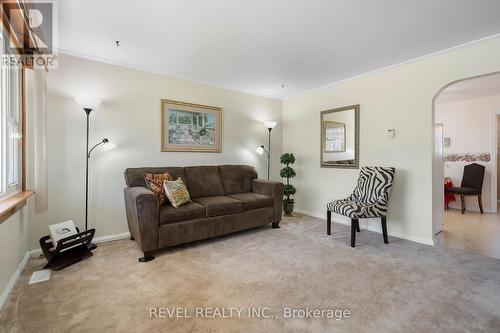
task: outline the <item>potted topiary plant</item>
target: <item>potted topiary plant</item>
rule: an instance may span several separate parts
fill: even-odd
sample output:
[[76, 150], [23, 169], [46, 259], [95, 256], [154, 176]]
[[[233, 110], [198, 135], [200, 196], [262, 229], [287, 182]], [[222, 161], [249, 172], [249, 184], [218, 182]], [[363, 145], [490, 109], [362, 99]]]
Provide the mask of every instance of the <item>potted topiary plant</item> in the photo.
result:
[[290, 197], [292, 196], [297, 192], [294, 186], [290, 184], [290, 178], [294, 178], [296, 176], [296, 172], [294, 170], [290, 165], [295, 162], [295, 156], [291, 153], [285, 153], [281, 155], [280, 161], [282, 165], [286, 165], [280, 170], [280, 175], [282, 178], [286, 178], [286, 183], [284, 187], [284, 195], [285, 197], [283, 201], [283, 208], [286, 216], [292, 216], [294, 208], [294, 199]]

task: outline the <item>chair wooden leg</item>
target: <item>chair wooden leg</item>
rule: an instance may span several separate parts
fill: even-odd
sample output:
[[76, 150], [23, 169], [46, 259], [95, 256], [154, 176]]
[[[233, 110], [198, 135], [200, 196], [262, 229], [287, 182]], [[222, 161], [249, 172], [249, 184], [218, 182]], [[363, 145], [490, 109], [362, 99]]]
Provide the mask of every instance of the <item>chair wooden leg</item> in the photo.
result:
[[331, 211], [328, 210], [327, 213], [327, 235], [331, 235]]
[[356, 232], [357, 232], [358, 219], [353, 219], [355, 218], [351, 219], [351, 247], [355, 247]]
[[384, 216], [382, 216], [381, 219], [382, 228], [384, 243], [387, 244], [388, 244], [388, 240], [387, 229], [386, 217]]
[[358, 218], [356, 225], [357, 232], [360, 232], [360, 229], [359, 220]]
[[481, 214], [483, 214], [484, 213], [482, 201], [482, 195], [478, 195], [478, 201]]
[[461, 213], [464, 214], [466, 208], [465, 207], [465, 200], [464, 196], [461, 195], [460, 197], [461, 203]]

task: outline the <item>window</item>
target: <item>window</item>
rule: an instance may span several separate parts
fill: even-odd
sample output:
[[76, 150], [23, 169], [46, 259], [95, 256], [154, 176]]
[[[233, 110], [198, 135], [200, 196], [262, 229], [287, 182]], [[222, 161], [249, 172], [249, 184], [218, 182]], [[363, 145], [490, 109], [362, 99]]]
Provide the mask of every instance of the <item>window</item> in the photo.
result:
[[[21, 113], [22, 105], [21, 94], [22, 90], [21, 85], [21, 69], [10, 66], [5, 66], [2, 61], [0, 65], [0, 161], [0, 199], [10, 196], [20, 191], [22, 187], [20, 175], [21, 175], [21, 140], [22, 124]], [[4, 55], [5, 40], [1, 38], [0, 42], [1, 54]]]

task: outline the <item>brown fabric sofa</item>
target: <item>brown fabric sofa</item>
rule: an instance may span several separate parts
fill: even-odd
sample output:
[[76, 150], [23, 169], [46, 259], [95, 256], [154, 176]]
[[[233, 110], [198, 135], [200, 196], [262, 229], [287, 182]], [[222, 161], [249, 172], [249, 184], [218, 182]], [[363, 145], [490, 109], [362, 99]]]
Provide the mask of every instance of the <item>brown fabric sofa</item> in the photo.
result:
[[[258, 179], [254, 167], [241, 165], [223, 165], [221, 166], [160, 167], [127, 168], [124, 175], [127, 186], [124, 190], [126, 212], [131, 238], [136, 240], [144, 254], [139, 260], [144, 262], [154, 259], [152, 255], [155, 250], [248, 229], [271, 223], [273, 228], [279, 228], [283, 201], [283, 183]], [[169, 171], [175, 180], [180, 176], [190, 192], [192, 202], [175, 209], [170, 203], [160, 207], [156, 196], [148, 189], [144, 179], [144, 173], [163, 173]]]

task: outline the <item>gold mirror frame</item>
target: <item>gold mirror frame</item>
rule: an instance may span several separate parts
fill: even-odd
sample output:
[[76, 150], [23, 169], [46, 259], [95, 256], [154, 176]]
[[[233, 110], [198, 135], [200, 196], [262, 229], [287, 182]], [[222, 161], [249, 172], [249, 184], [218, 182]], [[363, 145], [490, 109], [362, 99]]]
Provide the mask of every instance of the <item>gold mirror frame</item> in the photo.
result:
[[[360, 104], [354, 105], [321, 111], [320, 114], [320, 129], [321, 133], [320, 142], [320, 167], [327, 168], [338, 168], [359, 169], [359, 122], [360, 124], [359, 117]], [[355, 141], [354, 164], [342, 164], [328, 163], [324, 162], [325, 144], [326, 131], [325, 127], [325, 123], [324, 119], [325, 115], [337, 112], [347, 111], [349, 110], [353, 110], [355, 119], [354, 118], [355, 133], [354, 137]]]

